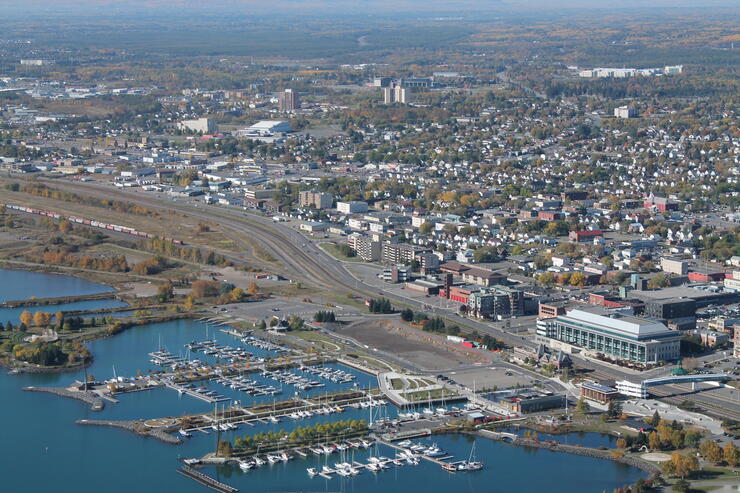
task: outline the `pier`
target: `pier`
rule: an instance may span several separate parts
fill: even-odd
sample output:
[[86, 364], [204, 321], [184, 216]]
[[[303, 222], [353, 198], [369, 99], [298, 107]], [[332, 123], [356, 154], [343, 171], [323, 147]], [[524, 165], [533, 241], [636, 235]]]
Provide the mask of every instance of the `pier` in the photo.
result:
[[186, 387], [167, 380], [161, 382], [167, 387], [177, 391], [180, 395], [185, 394], [194, 397], [212, 404], [216, 403], [230, 400], [230, 398], [219, 395], [209, 395], [191, 388]]
[[197, 482], [209, 488], [222, 493], [234, 493], [238, 491], [238, 489], [234, 488], [192, 468], [192, 467], [186, 465], [178, 469], [177, 472], [196, 481]]

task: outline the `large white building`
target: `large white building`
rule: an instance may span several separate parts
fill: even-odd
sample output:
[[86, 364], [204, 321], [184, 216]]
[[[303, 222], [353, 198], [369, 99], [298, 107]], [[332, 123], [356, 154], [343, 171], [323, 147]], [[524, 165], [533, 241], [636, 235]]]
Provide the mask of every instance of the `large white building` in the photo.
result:
[[360, 213], [368, 211], [368, 206], [367, 202], [359, 201], [351, 201], [347, 202], [337, 202], [337, 209], [340, 213], [347, 214]]
[[208, 134], [213, 133], [217, 131], [217, 126], [215, 122], [212, 118], [198, 118], [200, 119], [186, 120], [182, 121], [178, 123], [178, 128], [181, 130], [188, 130], [194, 132], [201, 132], [204, 134]]
[[264, 121], [260, 121], [245, 129], [239, 131], [238, 133], [241, 135], [247, 136], [251, 135], [262, 136], [284, 133], [288, 133], [292, 131], [289, 121], [269, 120]]
[[537, 321], [537, 332], [538, 336], [579, 348], [582, 348], [593, 354], [600, 353], [614, 360], [628, 360], [643, 363], [653, 363], [676, 360], [680, 357], [680, 341], [682, 337], [677, 331], [670, 329], [657, 320], [636, 317], [593, 307], [576, 309], [554, 318], [545, 319]]

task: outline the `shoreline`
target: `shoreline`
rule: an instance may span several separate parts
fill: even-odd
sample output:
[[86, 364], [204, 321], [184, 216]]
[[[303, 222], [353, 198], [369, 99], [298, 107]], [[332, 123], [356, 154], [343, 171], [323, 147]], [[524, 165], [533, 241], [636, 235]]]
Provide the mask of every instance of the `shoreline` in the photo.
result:
[[129, 431], [139, 436], [154, 438], [164, 443], [175, 445], [182, 443], [181, 439], [162, 430], [156, 429], [151, 429], [147, 431], [142, 431], [137, 425], [141, 421], [124, 421], [102, 420], [92, 420], [83, 419], [74, 421], [77, 425], [112, 427]]

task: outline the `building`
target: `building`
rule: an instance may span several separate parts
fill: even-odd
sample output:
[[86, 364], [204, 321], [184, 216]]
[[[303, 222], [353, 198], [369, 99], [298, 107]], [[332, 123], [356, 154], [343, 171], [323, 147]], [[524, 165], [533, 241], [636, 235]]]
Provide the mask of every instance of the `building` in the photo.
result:
[[635, 108], [631, 106], [621, 106], [614, 109], [614, 116], [618, 118], [626, 119], [633, 118], [637, 116], [637, 112]]
[[390, 87], [392, 80], [390, 77], [375, 77], [373, 80], [373, 86], [376, 87], [385, 88]]
[[238, 136], [268, 136], [276, 134], [288, 133], [292, 131], [289, 121], [267, 120], [260, 121], [251, 126], [237, 132]]
[[729, 343], [731, 339], [729, 334], [721, 332], [717, 332], [708, 330], [706, 331], [699, 331], [699, 334], [702, 344], [709, 347], [715, 347], [724, 345]]
[[731, 276], [724, 279], [723, 283], [726, 290], [734, 292], [740, 292], [740, 270], [736, 270], [732, 272]]
[[308, 207], [318, 209], [324, 209], [331, 208], [333, 204], [333, 198], [331, 194], [320, 192], [301, 191], [299, 194], [299, 207]]
[[43, 66], [52, 65], [55, 63], [51, 60], [41, 59], [21, 59], [20, 64], [24, 66]]
[[537, 334], [547, 340], [563, 342], [572, 347], [584, 349], [593, 354], [600, 354], [615, 360], [625, 360], [643, 363], [653, 363], [676, 360], [680, 357], [680, 346], [681, 334], [670, 329], [660, 322], [605, 310], [601, 308], [592, 307], [572, 310], [553, 319], [537, 320]]
[[569, 239], [574, 242], [579, 242], [590, 241], [595, 238], [599, 238], [604, 236], [603, 230], [589, 230], [587, 231], [571, 231], [569, 234]]
[[386, 242], [384, 242], [382, 246], [381, 259], [384, 264], [402, 264], [407, 265], [412, 263], [420, 253], [427, 252], [428, 250], [420, 247], [407, 244], [401, 244]]
[[367, 262], [374, 262], [380, 260], [381, 256], [382, 248], [380, 241], [376, 241], [365, 235], [358, 233], [354, 233], [348, 236], [348, 246], [354, 250], [356, 254], [356, 256]]
[[660, 265], [661, 270], [665, 272], [683, 276], [688, 274], [688, 262], [684, 260], [667, 257], [662, 257]]
[[369, 208], [367, 202], [358, 201], [342, 202], [338, 201], [336, 207], [339, 212], [345, 214], [350, 214], [367, 212]]
[[285, 112], [289, 112], [297, 110], [301, 108], [299, 93], [291, 89], [285, 89], [284, 91], [280, 92], [278, 96], [278, 100], [279, 110]]
[[420, 269], [423, 275], [434, 274], [439, 271], [439, 258], [434, 253], [430, 252], [422, 252], [417, 255], [417, 260], [419, 263]]
[[510, 411], [517, 414], [524, 414], [543, 411], [556, 408], [565, 408], [567, 401], [566, 395], [562, 394], [555, 394], [547, 395], [522, 393], [522, 394], [509, 397], [497, 402]]
[[404, 266], [392, 266], [383, 270], [381, 277], [385, 282], [394, 283], [406, 282], [410, 280], [411, 276], [410, 269]]
[[178, 129], [194, 132], [199, 132], [205, 134], [211, 134], [217, 132], [218, 128], [215, 122], [212, 118], [198, 118], [200, 119], [184, 120], [178, 123]]
[[493, 286], [470, 294], [468, 298], [468, 313], [473, 316], [480, 318], [496, 318], [515, 315], [524, 315], [524, 297], [522, 291], [504, 286]]
[[408, 89], [400, 84], [394, 84], [387, 86], [382, 86], [381, 88], [383, 96], [383, 100], [384, 104], [388, 104], [397, 103], [406, 104], [408, 101]]
[[506, 276], [488, 269], [474, 267], [464, 269], [461, 274], [463, 282], [486, 287], [494, 285], [506, 284]]
[[644, 200], [643, 204], [643, 208], [650, 210], [656, 210], [662, 212], [678, 210], [679, 206], [678, 202], [662, 197], [656, 197], [652, 194]]
[[275, 190], [270, 189], [266, 189], [246, 188], [244, 193], [246, 199], [250, 199], [265, 200], [272, 198]]
[[450, 286], [447, 288], [440, 289], [440, 297], [444, 297], [451, 300], [467, 305], [469, 298], [472, 293], [480, 291], [481, 287], [472, 285], [462, 285], [460, 286]]
[[736, 326], [734, 329], [734, 349], [733, 354], [735, 358], [740, 358], [740, 329]]
[[538, 318], [541, 319], [554, 318], [560, 315], [564, 315], [566, 313], [565, 306], [565, 302], [554, 303], [552, 302], [548, 303], [544, 303], [540, 302], [539, 305]]
[[604, 404], [619, 397], [619, 392], [614, 388], [593, 382], [584, 382], [581, 386], [581, 390], [580, 394], [583, 398], [595, 401]]
[[322, 232], [327, 230], [329, 226], [327, 223], [319, 222], [315, 222], [309, 221], [300, 224], [300, 230], [305, 231], [311, 233]]
[[394, 98], [396, 103], [406, 104], [407, 102], [407, 89], [399, 85], [397, 85], [394, 89]]
[[696, 311], [697, 305], [695, 300], [690, 298], [670, 298], [666, 299], [649, 299], [645, 301], [644, 314], [647, 317], [664, 320], [669, 327], [680, 330], [688, 330], [696, 328]]

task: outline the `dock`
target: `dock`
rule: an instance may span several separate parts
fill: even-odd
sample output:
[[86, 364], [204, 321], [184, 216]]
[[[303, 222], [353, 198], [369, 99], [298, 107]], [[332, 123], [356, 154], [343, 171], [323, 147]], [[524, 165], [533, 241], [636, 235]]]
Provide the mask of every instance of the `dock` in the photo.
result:
[[192, 468], [192, 467], [186, 465], [177, 470], [177, 472], [196, 481], [197, 482], [209, 488], [222, 493], [233, 493], [238, 492], [238, 489], [234, 488]]
[[192, 389], [182, 386], [170, 381], [164, 381], [163, 384], [167, 387], [177, 391], [180, 395], [185, 394], [213, 404], [220, 402], [231, 400], [227, 397], [218, 395], [214, 396], [207, 395]]

